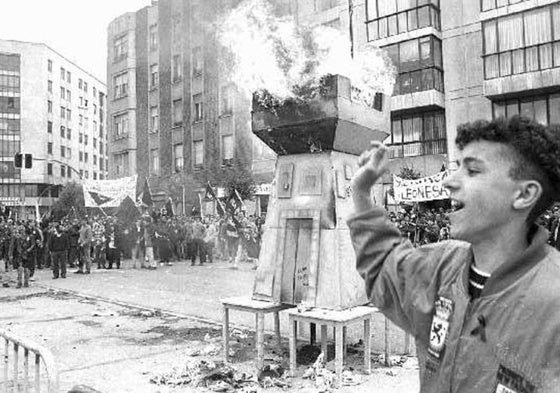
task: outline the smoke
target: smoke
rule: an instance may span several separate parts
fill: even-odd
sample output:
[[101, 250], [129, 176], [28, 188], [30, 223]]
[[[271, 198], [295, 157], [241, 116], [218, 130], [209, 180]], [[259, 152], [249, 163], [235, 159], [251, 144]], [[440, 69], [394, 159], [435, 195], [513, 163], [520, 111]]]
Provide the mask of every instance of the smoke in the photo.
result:
[[243, 91], [249, 96], [255, 92], [264, 90], [281, 100], [298, 96], [298, 92], [319, 85], [321, 77], [330, 74], [341, 74], [351, 79], [353, 87], [363, 91], [381, 92], [391, 95], [395, 78], [395, 69], [385, 52], [373, 46], [362, 47], [352, 59], [348, 35], [336, 29], [324, 26], [314, 27], [298, 26], [292, 16], [275, 16], [273, 7], [265, 0], [246, 0], [218, 21], [218, 40], [227, 52], [225, 68], [229, 73], [229, 78]]

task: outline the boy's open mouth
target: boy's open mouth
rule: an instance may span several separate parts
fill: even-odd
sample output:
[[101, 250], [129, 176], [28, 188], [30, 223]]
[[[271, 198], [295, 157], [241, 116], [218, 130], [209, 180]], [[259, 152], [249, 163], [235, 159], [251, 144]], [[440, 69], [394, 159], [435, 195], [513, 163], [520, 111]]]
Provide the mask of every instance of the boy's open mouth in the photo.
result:
[[464, 203], [461, 202], [453, 199], [452, 201], [451, 199], [451, 211], [454, 212], [461, 210], [464, 206]]

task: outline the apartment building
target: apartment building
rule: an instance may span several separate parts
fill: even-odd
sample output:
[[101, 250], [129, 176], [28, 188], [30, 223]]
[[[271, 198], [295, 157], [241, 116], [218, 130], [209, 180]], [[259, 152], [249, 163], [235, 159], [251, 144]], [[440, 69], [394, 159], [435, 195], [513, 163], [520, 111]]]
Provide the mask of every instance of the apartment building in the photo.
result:
[[[104, 83], [45, 44], [4, 40], [0, 41], [0, 202], [7, 205], [26, 206], [32, 213], [36, 204], [44, 211], [54, 202], [63, 186], [70, 181], [78, 181], [82, 178], [91, 179], [106, 179], [108, 174], [107, 135], [105, 124], [106, 118], [106, 88]], [[14, 155], [19, 152], [33, 155], [32, 168], [14, 168]]]
[[135, 12], [126, 13], [113, 20], [108, 27], [108, 108], [111, 154], [110, 178], [117, 178], [137, 173], [140, 179], [148, 178], [152, 193], [157, 201], [162, 202], [171, 196], [179, 213], [199, 204], [199, 194], [203, 192], [208, 181], [217, 186], [223, 185], [224, 180], [232, 171], [249, 170], [258, 182], [271, 183], [275, 156], [265, 145], [252, 135], [250, 123], [250, 101], [239, 94], [234, 85], [228, 83], [220, 70], [220, 53], [211, 22], [223, 5], [217, 1], [162, 0]]
[[391, 161], [389, 173], [384, 178], [384, 193], [391, 188], [392, 174], [398, 174], [403, 167], [411, 168], [425, 176], [437, 173], [444, 167], [452, 166], [456, 156], [455, 140], [457, 127], [461, 124], [475, 120], [523, 114], [545, 124], [560, 123], [560, 2], [547, 0], [330, 0], [299, 1], [298, 17], [301, 23], [323, 24], [347, 31], [356, 51], [369, 42], [386, 50], [398, 70], [391, 103], [391, 134], [385, 142], [390, 146]]

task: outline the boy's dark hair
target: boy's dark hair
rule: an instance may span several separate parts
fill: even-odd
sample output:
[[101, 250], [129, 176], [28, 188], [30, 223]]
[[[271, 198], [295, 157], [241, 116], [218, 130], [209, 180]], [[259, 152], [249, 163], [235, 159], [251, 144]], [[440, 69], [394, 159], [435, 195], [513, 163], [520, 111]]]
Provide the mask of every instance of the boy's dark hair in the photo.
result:
[[532, 223], [558, 199], [560, 187], [560, 126], [546, 127], [528, 118], [520, 116], [515, 116], [507, 119], [502, 117], [491, 121], [478, 121], [459, 126], [456, 140], [456, 144], [460, 150], [470, 143], [476, 141], [488, 141], [501, 143], [512, 148], [514, 153], [513, 160], [513, 165], [510, 171], [511, 178], [518, 180], [536, 180], [542, 185], [543, 193], [528, 216], [528, 222]]

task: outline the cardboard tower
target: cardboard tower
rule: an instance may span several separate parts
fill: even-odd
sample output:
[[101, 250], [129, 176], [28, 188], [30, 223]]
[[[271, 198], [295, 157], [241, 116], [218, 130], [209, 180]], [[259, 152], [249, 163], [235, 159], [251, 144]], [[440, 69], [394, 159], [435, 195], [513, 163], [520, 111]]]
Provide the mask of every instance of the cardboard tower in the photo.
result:
[[312, 98], [290, 100], [276, 105], [256, 94], [253, 99], [252, 131], [278, 154], [252, 299], [330, 309], [342, 309], [367, 303], [363, 280], [356, 271], [355, 258], [346, 221], [352, 209], [350, 181], [357, 167], [357, 158], [369, 145], [371, 140], [384, 140], [390, 127], [389, 99], [380, 93], [366, 95], [351, 86], [350, 80], [342, 75], [326, 76]]

